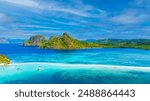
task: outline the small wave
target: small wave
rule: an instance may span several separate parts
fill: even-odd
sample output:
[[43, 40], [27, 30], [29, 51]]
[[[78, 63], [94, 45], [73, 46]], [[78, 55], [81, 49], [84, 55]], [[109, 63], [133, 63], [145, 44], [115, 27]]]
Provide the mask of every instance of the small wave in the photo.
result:
[[139, 70], [146, 71], [150, 71], [150, 67], [135, 66], [127, 66], [115, 65], [111, 65], [97, 64], [76, 64], [62, 63], [56, 63], [42, 62], [30, 62], [28, 63], [15, 63], [9, 64], [9, 66], [13, 66], [24, 65], [49, 65], [53, 66], [66, 67], [67, 68], [68, 67], [83, 68], [87, 68], [85, 67], [90, 68], [94, 68], [92, 69], [97, 68], [106, 68], [111, 69], [109, 68], [114, 69], [119, 69], [134, 70]]

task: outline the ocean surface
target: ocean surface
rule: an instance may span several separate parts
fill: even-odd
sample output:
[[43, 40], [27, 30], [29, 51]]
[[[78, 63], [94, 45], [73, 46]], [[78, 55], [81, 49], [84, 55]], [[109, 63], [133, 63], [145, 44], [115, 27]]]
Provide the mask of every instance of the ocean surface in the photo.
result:
[[[20, 45], [14, 44], [0, 44], [0, 54], [4, 54], [11, 60], [11, 64], [6, 66], [0, 66], [0, 83], [3, 84], [150, 84], [150, 51], [148, 50], [137, 49], [121, 48], [97, 48], [89, 49], [67, 50], [63, 50], [45, 49], [41, 49], [37, 47], [25, 47]], [[43, 68], [39, 70], [38, 68]]]

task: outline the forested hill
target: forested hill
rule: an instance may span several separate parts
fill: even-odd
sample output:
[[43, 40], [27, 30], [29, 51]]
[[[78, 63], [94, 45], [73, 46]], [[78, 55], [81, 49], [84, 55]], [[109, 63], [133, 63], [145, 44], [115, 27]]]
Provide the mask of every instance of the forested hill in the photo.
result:
[[25, 41], [23, 45], [26, 46], [38, 46], [42, 48], [58, 49], [77, 49], [86, 48], [90, 48], [99, 47], [99, 45], [95, 43], [91, 42], [88, 42], [80, 41], [68, 35], [70, 34], [66, 33], [63, 33], [63, 35], [61, 36], [52, 36], [48, 39], [50, 40], [47, 40], [43, 37], [45, 36], [38, 35], [30, 37], [27, 41]]

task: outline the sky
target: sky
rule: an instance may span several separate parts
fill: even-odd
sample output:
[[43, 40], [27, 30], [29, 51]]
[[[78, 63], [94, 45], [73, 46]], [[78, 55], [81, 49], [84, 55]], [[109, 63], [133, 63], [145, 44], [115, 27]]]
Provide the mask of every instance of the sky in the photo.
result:
[[111, 39], [109, 38], [118, 39], [139, 39], [143, 38], [150, 39], [150, 0], [0, 0], [0, 38], [19, 39], [25, 39], [29, 37], [34, 35], [39, 34], [43, 35], [48, 38], [52, 35], [60, 35], [64, 32], [68, 32], [72, 36], [79, 39], [83, 40], [88, 39]]

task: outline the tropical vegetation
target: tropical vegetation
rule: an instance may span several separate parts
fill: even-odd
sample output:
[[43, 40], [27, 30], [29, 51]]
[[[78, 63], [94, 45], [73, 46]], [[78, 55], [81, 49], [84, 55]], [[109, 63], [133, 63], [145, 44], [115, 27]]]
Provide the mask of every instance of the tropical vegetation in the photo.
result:
[[9, 64], [10, 64], [10, 60], [4, 55], [0, 54], [0, 64], [6, 64], [4, 65]]
[[48, 39], [50, 40], [44, 40], [46, 39], [42, 36], [37, 36], [39, 35], [33, 36], [23, 44], [26, 46], [38, 46], [42, 48], [46, 48], [57, 49], [75, 49], [88, 48], [99, 47], [99, 45], [95, 43], [91, 42], [87, 42], [76, 40], [78, 39], [73, 38], [70, 36], [69, 35], [69, 34], [65, 32], [62, 36], [52, 36]]

